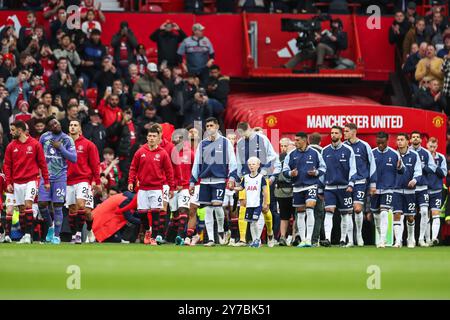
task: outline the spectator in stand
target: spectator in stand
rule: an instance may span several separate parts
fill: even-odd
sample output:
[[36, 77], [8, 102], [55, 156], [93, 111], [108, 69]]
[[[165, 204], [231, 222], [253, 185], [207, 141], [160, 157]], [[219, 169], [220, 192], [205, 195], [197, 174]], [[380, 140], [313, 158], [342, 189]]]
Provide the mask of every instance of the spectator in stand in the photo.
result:
[[443, 43], [443, 33], [446, 28], [448, 24], [444, 19], [443, 15], [441, 11], [437, 11], [432, 14], [432, 19], [430, 22], [426, 27], [425, 32], [428, 36], [431, 41], [432, 44], [436, 46], [438, 44], [442, 45]]
[[50, 26], [51, 32], [51, 39], [50, 44], [55, 47], [58, 45], [57, 35], [59, 31], [61, 31], [65, 34], [70, 34], [71, 30], [67, 24], [67, 14], [65, 9], [64, 8], [60, 8], [57, 12], [57, 19], [51, 22]]
[[210, 74], [207, 89], [208, 96], [216, 100], [222, 104], [223, 108], [225, 108], [227, 104], [227, 100], [230, 89], [229, 82], [230, 82], [230, 78], [221, 74], [220, 66], [216, 65], [212, 65], [210, 69]]
[[103, 25], [106, 21], [106, 17], [101, 10], [102, 1], [97, 1], [97, 5], [95, 7], [94, 2], [96, 0], [84, 0], [82, 4], [81, 5], [80, 11], [81, 17], [82, 19], [86, 19], [87, 12], [90, 10], [93, 10], [95, 14], [95, 20], [100, 21]]
[[202, 86], [206, 86], [209, 74], [209, 67], [213, 66], [215, 54], [212, 44], [208, 38], [204, 36], [204, 27], [199, 23], [197, 23], [192, 26], [193, 35], [183, 40], [177, 52], [181, 56], [185, 56], [186, 61], [183, 65], [184, 69], [190, 73], [196, 74], [199, 78]]
[[132, 99], [130, 95], [129, 94], [129, 87], [123, 84], [122, 80], [120, 79], [116, 79], [113, 83], [112, 88], [112, 92], [113, 94], [117, 94], [119, 97], [119, 105], [122, 110], [124, 110], [128, 108], [131, 103]]
[[138, 66], [135, 64], [131, 64], [129, 67], [129, 76], [125, 78], [125, 85], [129, 87], [127, 88], [133, 88], [134, 84], [139, 80], [140, 76]]
[[31, 119], [27, 121], [27, 122], [29, 129], [30, 135], [33, 137], [37, 136], [39, 133], [35, 131], [35, 126], [38, 121], [42, 121], [44, 124], [44, 128], [45, 126], [45, 121], [46, 119], [49, 115], [45, 106], [43, 103], [38, 103], [34, 108]]
[[194, 13], [200, 13], [204, 11], [204, 5], [203, 0], [186, 0], [184, 1], [185, 7], [185, 12]]
[[446, 110], [447, 115], [449, 115], [450, 113], [449, 108], [450, 110], [450, 53], [443, 57], [444, 58], [441, 70], [444, 76], [444, 78], [442, 90], [442, 94], [446, 101], [446, 105], [447, 109]]
[[182, 75], [182, 71], [180, 67], [175, 67], [172, 72], [172, 79], [167, 85], [175, 102], [181, 106], [180, 115], [184, 115], [183, 108], [184, 104], [185, 106], [185, 101], [193, 98], [193, 93], [188, 95], [188, 87], [187, 80], [183, 79]]
[[203, 127], [205, 126], [205, 120], [208, 118], [213, 116], [212, 106], [208, 102], [208, 98], [205, 91], [200, 90], [194, 94], [194, 99], [188, 101], [184, 108], [185, 115], [184, 120], [183, 126], [194, 125], [194, 122], [201, 122]]
[[110, 56], [104, 56], [102, 64], [102, 70], [96, 74], [92, 80], [97, 86], [98, 93], [97, 104], [100, 100], [100, 98], [104, 96], [107, 88], [112, 88], [114, 81], [120, 78], [120, 76], [116, 68], [113, 64], [113, 58]]
[[83, 126], [83, 136], [95, 144], [98, 150], [101, 157], [103, 157], [103, 151], [106, 145], [106, 130], [101, 122], [101, 117], [99, 111], [96, 109], [89, 109], [89, 122]]
[[427, 49], [428, 43], [424, 42], [420, 44], [420, 45], [414, 54], [413, 48], [418, 46], [414, 42], [411, 49], [411, 53], [408, 56], [406, 62], [404, 63], [402, 71], [411, 81], [411, 87], [413, 94], [417, 92], [418, 88], [418, 82], [415, 78], [416, 67], [418, 63], [421, 59], [425, 58]]
[[163, 84], [157, 77], [158, 73], [157, 65], [154, 63], [148, 63], [147, 68], [145, 75], [136, 82], [133, 87], [133, 95], [135, 96], [139, 93], [145, 94], [146, 93], [151, 93], [153, 97], [160, 93], [159, 91]]
[[28, 126], [29, 130], [30, 136], [36, 139], [37, 140], [39, 140], [41, 135], [44, 133], [46, 126], [46, 120], [44, 119], [37, 119], [33, 122], [33, 126]]
[[70, 74], [68, 67], [68, 59], [62, 56], [57, 63], [57, 69], [52, 75], [49, 80], [50, 90], [54, 96], [59, 95], [64, 103], [66, 103], [70, 96], [74, 94], [73, 86], [77, 80], [74, 74]]
[[4, 85], [0, 84], [0, 123], [4, 131], [5, 134], [9, 134], [9, 119], [11, 116], [13, 111], [13, 107], [8, 97], [8, 92], [5, 87]]
[[72, 41], [70, 35], [64, 35], [61, 39], [61, 43], [59, 47], [53, 51], [53, 55], [56, 60], [58, 60], [61, 58], [67, 58], [68, 64], [69, 73], [75, 74], [75, 68], [81, 64], [81, 60], [79, 55], [76, 49], [76, 45]]
[[[161, 80], [164, 86], [171, 86], [172, 80], [172, 72], [170, 68], [166, 67], [161, 69], [160, 80]], [[171, 89], [170, 87], [169, 90]]]
[[139, 44], [137, 48], [136, 61], [137, 66], [138, 70], [138, 74], [143, 75], [145, 74], [147, 65], [148, 65], [149, 61], [146, 54], [146, 49], [144, 45], [143, 44]]
[[133, 154], [132, 155], [131, 151], [133, 147], [136, 142], [136, 129], [132, 119], [133, 117], [131, 108], [127, 108], [124, 112], [123, 118], [120, 122], [118, 121], [113, 124], [110, 129], [112, 130], [114, 135], [119, 137], [118, 142], [116, 148], [116, 153], [119, 160], [119, 168], [123, 175], [120, 186], [126, 186], [126, 182], [128, 181], [128, 172]]
[[165, 65], [170, 68], [174, 67], [180, 64], [181, 60], [179, 55], [177, 55], [177, 50], [179, 45], [187, 36], [181, 28], [174, 22], [170, 20], [166, 20], [161, 26], [150, 35], [150, 39], [157, 44], [158, 56], [158, 66]]
[[103, 59], [106, 55], [106, 48], [101, 42], [101, 32], [98, 30], [93, 30], [90, 37], [84, 44], [84, 46], [81, 51], [81, 62], [80, 71], [81, 75], [84, 80], [85, 89], [92, 87], [91, 79], [94, 79], [97, 74], [101, 72]]
[[175, 128], [179, 128], [180, 124], [179, 117], [180, 106], [175, 103], [170, 94], [168, 87], [164, 86], [160, 89], [159, 96], [155, 100], [155, 107], [156, 105], [158, 115], [161, 117], [163, 123], [168, 123], [173, 124]]
[[23, 100], [28, 101], [28, 95], [30, 90], [30, 86], [28, 81], [29, 77], [29, 72], [26, 70], [21, 70], [16, 77], [9, 77], [6, 82], [5, 86], [9, 94], [9, 99], [13, 107], [13, 111], [17, 106], [17, 102]]
[[75, 120], [82, 122], [79, 116], [79, 107], [77, 103], [69, 102], [66, 109], [67, 110], [66, 115], [66, 117], [60, 121], [62, 131], [68, 134], [69, 132], [69, 127], [70, 121]]
[[450, 32], [445, 32], [444, 36], [443, 37], [443, 41], [444, 47], [438, 51], [437, 56], [442, 59], [450, 52]]
[[86, 19], [88, 19], [81, 24], [81, 30], [89, 37], [92, 31], [96, 29], [100, 31], [102, 31], [102, 28], [100, 22], [95, 20], [95, 14], [94, 10], [91, 9], [87, 11]]
[[257, 13], [263, 13], [268, 11], [265, 9], [265, 5], [263, 0], [239, 0], [238, 3], [238, 8], [240, 8], [242, 12]]
[[128, 22], [122, 21], [120, 24], [120, 28], [119, 32], [114, 35], [111, 41], [111, 46], [114, 50], [114, 61], [117, 67], [118, 67], [119, 73], [122, 77], [126, 77], [128, 74], [128, 69], [129, 65], [136, 62], [136, 58], [134, 54], [135, 49], [138, 47], [138, 42], [133, 32], [129, 27]]
[[103, 187], [108, 188], [114, 187], [119, 185], [119, 181], [120, 181], [122, 177], [122, 173], [119, 167], [119, 158], [115, 157], [114, 150], [110, 148], [105, 148], [103, 151], [103, 155], [104, 161], [100, 163], [100, 172], [101, 180]]
[[143, 114], [145, 109], [149, 106], [151, 106], [153, 102], [153, 97], [151, 93], [146, 93], [145, 95], [138, 93], [135, 97], [135, 102], [133, 108], [133, 118], [137, 118]]
[[411, 26], [414, 26], [416, 21], [417, 15], [416, 8], [417, 6], [415, 2], [413, 1], [409, 1], [411, 2], [408, 2], [406, 10], [405, 15], [406, 20], [410, 23]]
[[145, 143], [146, 139], [146, 135], [149, 128], [155, 123], [162, 123], [162, 119], [158, 116], [157, 117], [157, 112], [156, 108], [152, 105], [150, 105], [145, 108], [143, 115], [139, 116], [136, 121], [137, 135], [137, 137], [139, 141], [139, 143]]
[[102, 118], [102, 123], [107, 130], [114, 122], [122, 120], [122, 110], [119, 106], [119, 96], [108, 91], [105, 91], [105, 95], [101, 100], [98, 106], [99, 113]]
[[406, 34], [409, 30], [410, 26], [410, 24], [405, 18], [403, 11], [399, 10], [398, 9], [395, 13], [394, 20], [391, 27], [389, 31], [389, 43], [391, 44], [395, 44], [395, 45], [399, 50], [403, 57], [403, 42]]
[[420, 43], [425, 42], [429, 43], [430, 39], [426, 34], [425, 31], [425, 27], [426, 27], [424, 18], [421, 17], [416, 19], [415, 28], [411, 28], [407, 33], [404, 40], [403, 45], [403, 61], [406, 61], [406, 57], [413, 43]]
[[14, 55], [10, 53], [7, 53], [3, 55], [3, 62], [0, 67], [0, 83], [4, 84], [9, 77], [12, 77], [16, 68], [15, 59]]
[[49, 0], [49, 2], [47, 6], [43, 8], [43, 17], [50, 22], [57, 20], [58, 16], [58, 11], [60, 8], [64, 8], [65, 5], [63, 0]]
[[25, 100], [20, 100], [18, 103], [18, 108], [19, 112], [14, 114], [13, 115], [10, 119], [10, 123], [12, 123], [19, 120], [25, 122], [29, 121], [31, 118], [31, 113], [29, 113], [29, 103]]
[[442, 94], [440, 90], [440, 86], [439, 82], [435, 79], [431, 80], [427, 85], [424, 86], [424, 89], [420, 90], [417, 95], [414, 103], [414, 107], [417, 108], [424, 109], [429, 111], [433, 111], [440, 112], [447, 111], [446, 104], [446, 99]]
[[21, 27], [20, 31], [19, 32], [19, 36], [17, 46], [19, 51], [22, 51], [26, 49], [31, 41], [34, 34], [34, 30], [37, 25], [37, 21], [35, 12], [31, 12], [33, 11], [27, 13], [27, 24]]
[[49, 80], [54, 71], [56, 64], [54, 60], [53, 53], [53, 52], [48, 44], [46, 44], [41, 47], [40, 54], [38, 61], [39, 65], [41, 65], [43, 69], [43, 79], [46, 86], [47, 88], [49, 84]]
[[41, 101], [45, 106], [47, 110], [47, 114], [50, 116], [51, 115], [55, 116], [59, 121], [63, 119], [65, 116], [65, 111], [62, 104], [61, 97], [55, 97], [55, 101], [53, 101], [53, 95], [49, 92], [44, 92], [42, 96], [42, 101]]
[[35, 75], [42, 75], [43, 71], [42, 66], [39, 65], [36, 60], [31, 54], [24, 52], [23, 51], [20, 55], [18, 70], [27, 70], [28, 72], [29, 78], [30, 78]]
[[425, 76], [430, 76], [439, 81], [440, 85], [442, 85], [443, 75], [441, 69], [443, 61], [442, 59], [437, 57], [436, 54], [435, 47], [432, 45], [427, 45], [426, 57], [420, 60], [416, 67], [415, 77], [417, 81], [421, 81]]

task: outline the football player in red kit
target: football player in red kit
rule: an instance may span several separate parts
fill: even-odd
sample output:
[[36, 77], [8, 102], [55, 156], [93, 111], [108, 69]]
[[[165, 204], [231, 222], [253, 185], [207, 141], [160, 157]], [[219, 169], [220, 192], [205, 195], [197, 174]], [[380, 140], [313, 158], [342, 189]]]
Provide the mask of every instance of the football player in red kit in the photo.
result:
[[[163, 132], [161, 124], [155, 124], [151, 127], [153, 127], [158, 130], [159, 134], [159, 146], [166, 151], [170, 158], [174, 174], [174, 180], [177, 191], [181, 191], [182, 187], [180, 185], [181, 175], [180, 166], [179, 168], [178, 152], [174, 148], [174, 144], [170, 141], [163, 137]], [[167, 213], [169, 201], [169, 186], [166, 180], [163, 187], [163, 207], [160, 212], [159, 221], [159, 226], [158, 235], [156, 241], [160, 244], [165, 243], [165, 239], [162, 238], [165, 233], [165, 229], [166, 223], [168, 218]]]
[[69, 134], [75, 143], [75, 147], [77, 154], [77, 163], [68, 162], [67, 190], [66, 191], [66, 205], [69, 206], [69, 222], [72, 233], [72, 241], [77, 244], [82, 244], [81, 233], [85, 220], [87, 223], [87, 229], [88, 231], [87, 242], [94, 242], [95, 240], [92, 230], [92, 219], [87, 219], [87, 212], [93, 210], [93, 194], [92, 190], [97, 191], [98, 186], [100, 186], [99, 155], [97, 148], [91, 141], [82, 136], [81, 131], [81, 125], [79, 120], [71, 120], [69, 124]]
[[159, 146], [159, 129], [152, 127], [148, 130], [147, 139], [147, 144], [143, 145], [135, 154], [132, 161], [129, 172], [128, 185], [128, 190], [133, 193], [135, 185], [139, 184], [139, 190], [137, 196], [137, 208], [142, 222], [146, 231], [144, 240], [144, 244], [158, 245], [155, 238], [159, 230], [159, 217], [160, 211], [163, 207], [163, 186], [166, 181], [170, 188], [169, 193], [169, 198], [173, 198], [173, 192], [175, 188], [173, 167], [169, 156], [166, 151]]
[[179, 189], [174, 193], [174, 197], [170, 201], [169, 205], [172, 213], [172, 217], [169, 226], [168, 234], [172, 231], [176, 232], [177, 235], [175, 239], [176, 245], [184, 245], [185, 229], [189, 214], [190, 203], [189, 182], [190, 177], [195, 154], [187, 140], [187, 136], [185, 140], [181, 133], [179, 134], [175, 134], [173, 138], [173, 142], [178, 153], [178, 163], [175, 164], [179, 166], [181, 173], [181, 180], [180, 182], [181, 190]]
[[[37, 194], [39, 177], [41, 173], [44, 182], [44, 186], [47, 191], [50, 189], [49, 176], [47, 165], [43, 150], [41, 144], [36, 140], [26, 135], [26, 124], [22, 121], [17, 121], [10, 124], [10, 129], [13, 140], [6, 148], [3, 168], [6, 179], [7, 188], [7, 192], [14, 193], [16, 204], [19, 207], [21, 226], [23, 226], [24, 235], [19, 243], [24, 243], [28, 244], [32, 242], [33, 219], [33, 211], [32, 206]], [[11, 221], [12, 217], [6, 217], [7, 220]]]

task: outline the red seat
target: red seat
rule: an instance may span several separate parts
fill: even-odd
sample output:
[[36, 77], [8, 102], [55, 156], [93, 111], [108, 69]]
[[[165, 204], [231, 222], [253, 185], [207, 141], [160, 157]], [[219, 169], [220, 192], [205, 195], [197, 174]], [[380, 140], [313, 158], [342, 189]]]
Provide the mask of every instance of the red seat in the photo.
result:
[[98, 92], [97, 88], [90, 88], [86, 90], [86, 98], [88, 99], [92, 106], [96, 106], [97, 100]]
[[148, 59], [152, 61], [156, 61], [157, 59], [157, 49], [153, 47], [150, 47], [146, 49], [146, 55]]
[[161, 6], [158, 5], [146, 4], [142, 6], [141, 5], [140, 11], [145, 12], [161, 12], [163, 11]]

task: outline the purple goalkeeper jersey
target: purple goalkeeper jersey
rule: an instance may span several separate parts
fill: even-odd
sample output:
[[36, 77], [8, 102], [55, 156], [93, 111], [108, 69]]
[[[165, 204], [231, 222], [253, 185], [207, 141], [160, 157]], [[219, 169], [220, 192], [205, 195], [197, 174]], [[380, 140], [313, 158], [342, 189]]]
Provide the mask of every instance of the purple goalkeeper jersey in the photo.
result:
[[[40, 142], [43, 147], [44, 153], [48, 167], [49, 175], [50, 180], [56, 181], [60, 180], [67, 181], [67, 169], [68, 167], [67, 160], [76, 163], [77, 157], [75, 146], [73, 139], [66, 134], [62, 132], [56, 135], [49, 131], [40, 136]], [[53, 148], [51, 141], [60, 141], [61, 145], [59, 149]]]

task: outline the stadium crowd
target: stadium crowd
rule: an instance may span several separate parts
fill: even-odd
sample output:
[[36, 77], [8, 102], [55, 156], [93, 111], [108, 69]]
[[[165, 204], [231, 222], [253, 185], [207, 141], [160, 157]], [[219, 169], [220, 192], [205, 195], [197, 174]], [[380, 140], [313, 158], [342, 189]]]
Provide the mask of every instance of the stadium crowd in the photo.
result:
[[[158, 47], [157, 63], [150, 61], [145, 48], [136, 37], [126, 21], [122, 22], [108, 46], [101, 41], [106, 18], [92, 0], [85, 0], [81, 7], [82, 25], [77, 29], [70, 26], [65, 8], [70, 1], [51, 0], [43, 8], [45, 25], [38, 24], [34, 11], [28, 13], [26, 23], [18, 31], [9, 19], [0, 34], [2, 49], [0, 57], [0, 115], [1, 133], [0, 158], [3, 170], [2, 192], [7, 193], [1, 221], [1, 240], [8, 242], [20, 237], [20, 242], [43, 241], [57, 244], [63, 241], [82, 242], [83, 234], [89, 243], [102, 236], [102, 241], [123, 242], [194, 244], [202, 241], [209, 246], [220, 244], [260, 246], [263, 239], [269, 245], [329, 246], [337, 241], [342, 247], [372, 242], [371, 222], [375, 222], [379, 248], [385, 245], [388, 210], [394, 209], [396, 245], [402, 246], [403, 224], [400, 212], [407, 216], [408, 246], [414, 247], [416, 236], [421, 246], [437, 245], [442, 204], [440, 180], [447, 175], [446, 157], [435, 153], [437, 141], [428, 140], [430, 152], [420, 146], [421, 134], [413, 133], [409, 152], [409, 135], [399, 135], [399, 152], [386, 148], [388, 136], [379, 133], [378, 151], [373, 151], [355, 137], [357, 128], [351, 125], [331, 130], [333, 144], [322, 150], [319, 135], [296, 134], [295, 142], [285, 138], [280, 141], [281, 154], [277, 154], [264, 134], [244, 123], [238, 124], [237, 133], [224, 137], [218, 133], [226, 106], [230, 79], [223, 75], [214, 61], [214, 47], [205, 34], [204, 26], [194, 23], [190, 37], [173, 21], [166, 21], [148, 36]], [[434, 86], [449, 87], [445, 67], [436, 67], [435, 57], [430, 53], [425, 62], [418, 61], [417, 71], [423, 65], [423, 78], [441, 73], [442, 77], [433, 79]], [[399, 159], [392, 164], [392, 180], [383, 188], [375, 188], [376, 176], [382, 175], [378, 157], [384, 157], [383, 149]], [[103, 235], [102, 228], [109, 229], [108, 211], [123, 217], [116, 231]], [[313, 158], [314, 164], [308, 168], [292, 160], [297, 152], [307, 162]], [[340, 161], [328, 162], [327, 156], [335, 157], [337, 150], [345, 150]], [[417, 209], [420, 227], [413, 229]], [[172, 134], [173, 130], [185, 127], [184, 134]], [[415, 164], [414, 169], [401, 157], [406, 157]], [[366, 162], [361, 164], [358, 156], [362, 151]], [[410, 196], [415, 187], [417, 191], [417, 201]], [[427, 175], [437, 178], [428, 184]], [[335, 166], [346, 161], [343, 169]]]

